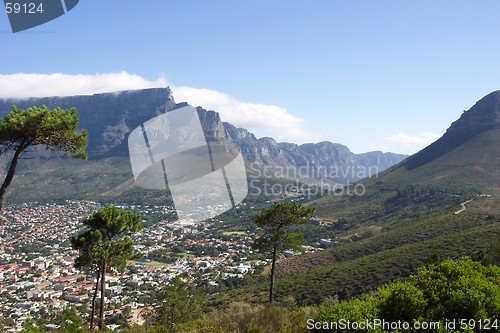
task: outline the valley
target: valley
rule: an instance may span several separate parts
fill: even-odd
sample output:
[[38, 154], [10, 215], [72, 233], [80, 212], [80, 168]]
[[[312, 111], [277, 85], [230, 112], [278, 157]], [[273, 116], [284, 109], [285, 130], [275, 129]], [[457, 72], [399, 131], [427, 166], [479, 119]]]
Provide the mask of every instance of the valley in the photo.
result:
[[[54, 296], [62, 306], [74, 303], [86, 317], [86, 303], [90, 296], [90, 289], [80, 289], [91, 281], [56, 258], [75, 259], [67, 240], [79, 231], [78, 220], [93, 209], [110, 204], [142, 213], [145, 230], [132, 238], [144, 257], [130, 262], [124, 274], [115, 275], [111, 288], [139, 283], [141, 292], [123, 289], [113, 297], [114, 307], [110, 315], [117, 314], [124, 305], [136, 312], [154, 305], [157, 290], [168, 286], [171, 279], [179, 275], [196, 284], [204, 295], [203, 311], [222, 314], [233, 306], [245, 304], [259, 307], [266, 302], [268, 290], [269, 257], [252, 249], [259, 232], [251, 218], [264, 208], [281, 201], [297, 202], [314, 209], [314, 214], [308, 224], [290, 227], [290, 231], [302, 235], [305, 241], [301, 251], [283, 251], [278, 254], [276, 273], [276, 302], [290, 306], [291, 311], [318, 311], [320, 304], [336, 309], [378, 292], [384, 286], [411, 278], [422, 268], [466, 257], [483, 262], [492, 256], [500, 238], [500, 157], [497, 146], [500, 139], [500, 91], [487, 95], [456, 121], [440, 139], [411, 157], [379, 152], [354, 155], [344, 146], [327, 142], [299, 145], [279, 143], [269, 138], [256, 139], [252, 134], [222, 121], [217, 113], [197, 108], [207, 139], [227, 143], [228, 149], [239, 149], [246, 160], [249, 194], [241, 204], [216, 218], [196, 224], [178, 224], [170, 191], [140, 189], [134, 184], [126, 149], [126, 132], [149, 117], [176, 107], [167, 90], [156, 89], [90, 97], [52, 98], [24, 102], [81, 103], [83, 110], [92, 98], [105, 104], [123, 106], [102, 121], [99, 128], [92, 128], [89, 144], [90, 160], [82, 161], [50, 157], [37, 150], [31, 159], [22, 160], [7, 199], [10, 208], [4, 215], [1, 230], [4, 272], [0, 284], [1, 304], [7, 312], [25, 303], [27, 311], [15, 313], [16, 319], [34, 315], [47, 306], [43, 297], [34, 297], [33, 291], [52, 293], [56, 286], [36, 287], [59, 277], [42, 273], [37, 265], [43, 262], [59, 267], [57, 275], [79, 279], [86, 283], [71, 285], [73, 292]], [[128, 101], [152, 103], [151, 94], [157, 98], [155, 110], [132, 115]], [[36, 211], [52, 208], [59, 212], [56, 217], [26, 213], [27, 207]], [[47, 237], [43, 228], [35, 226], [45, 223], [61, 232]], [[68, 222], [75, 204], [81, 210]], [[82, 125], [89, 124], [88, 115], [82, 114]], [[35, 227], [28, 240], [24, 232]], [[29, 302], [22, 296], [30, 294]], [[17, 216], [32, 216], [24, 220]], [[82, 297], [70, 298], [75, 293]]]

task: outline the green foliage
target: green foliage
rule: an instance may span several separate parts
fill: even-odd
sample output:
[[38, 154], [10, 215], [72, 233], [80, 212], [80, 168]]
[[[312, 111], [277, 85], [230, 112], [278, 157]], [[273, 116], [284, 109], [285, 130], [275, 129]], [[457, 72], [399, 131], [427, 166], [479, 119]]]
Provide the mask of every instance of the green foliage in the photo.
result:
[[442, 320], [450, 318], [490, 319], [500, 314], [500, 267], [493, 265], [486, 266], [467, 258], [456, 262], [448, 260], [436, 265], [430, 265], [419, 269], [418, 274], [409, 278], [409, 282], [421, 290], [428, 303], [428, 307], [423, 313], [424, 317], [435, 320]]
[[165, 327], [168, 332], [175, 332], [178, 326], [183, 323], [187, 322], [196, 318], [201, 314], [202, 299], [200, 294], [196, 290], [192, 283], [184, 282], [178, 277], [171, 280], [168, 286], [163, 288], [158, 294], [158, 298], [160, 305], [157, 311], [157, 322]]
[[294, 235], [288, 239], [287, 234], [287, 227], [294, 225], [308, 223], [310, 218], [314, 212], [314, 208], [305, 206], [294, 202], [282, 201], [274, 204], [270, 207], [263, 209], [260, 214], [255, 215], [252, 219], [258, 227], [262, 229], [262, 240], [260, 241], [263, 250], [272, 248], [277, 245], [279, 250], [281, 250], [293, 247], [297, 239]]
[[115, 238], [124, 234], [141, 231], [142, 227], [142, 218], [140, 214], [131, 211], [121, 210], [114, 206], [107, 206], [94, 213], [89, 217], [83, 218], [82, 223], [89, 228], [76, 237], [71, 238], [72, 247], [81, 253], [75, 260], [75, 267], [79, 269], [88, 269], [92, 271], [97, 270], [104, 260], [109, 267], [121, 269], [126, 265], [127, 260], [137, 259], [139, 256], [135, 254], [133, 244], [130, 238], [126, 237], [119, 240], [114, 240]]
[[[79, 255], [75, 260], [75, 268], [97, 273], [98, 279], [101, 283], [101, 303], [100, 312], [101, 312], [99, 325], [102, 330], [103, 327], [104, 305], [104, 290], [106, 271], [111, 268], [115, 268], [119, 271], [123, 270], [128, 260], [138, 259], [141, 256], [134, 251], [134, 246], [132, 240], [125, 235], [128, 233], [137, 232], [142, 229], [142, 218], [140, 214], [129, 211], [119, 209], [114, 206], [107, 206], [97, 211], [90, 216], [82, 219], [82, 223], [89, 228], [76, 237], [71, 237], [71, 242], [73, 249], [79, 250]], [[93, 317], [95, 306], [95, 295], [92, 302], [91, 328], [93, 325]], [[98, 282], [96, 282], [95, 291], [97, 293]]]
[[56, 320], [59, 324], [61, 326], [61, 330], [65, 332], [76, 332], [74, 333], [83, 332], [87, 332], [86, 326], [84, 328], [84, 323], [82, 318], [78, 315], [74, 307], [66, 307], [59, 315]]
[[490, 264], [499, 265], [500, 267], [500, 241], [497, 241], [491, 245], [488, 249], [481, 253], [479, 253], [479, 257], [483, 263]]
[[302, 234], [289, 232], [289, 227], [293, 225], [304, 224], [308, 223], [311, 216], [315, 208], [305, 206], [297, 203], [293, 203], [286, 201], [282, 201], [262, 210], [260, 214], [253, 216], [253, 220], [258, 227], [261, 228], [260, 236], [255, 241], [254, 248], [262, 252], [266, 252], [281, 251], [287, 249], [297, 249], [303, 242], [303, 238]]
[[76, 109], [67, 110], [63, 110], [59, 108], [49, 111], [46, 106], [42, 105], [41, 107], [35, 107], [24, 110], [20, 110], [14, 106], [11, 111], [4, 119], [0, 119], [0, 156], [9, 151], [14, 152], [7, 174], [0, 189], [0, 209], [2, 208], [4, 196], [13, 179], [20, 156], [30, 148], [41, 146], [53, 153], [62, 153], [68, 156], [78, 158], [87, 159], [88, 156], [85, 150], [87, 143], [87, 132], [83, 131], [79, 135], [76, 131], [78, 127], [78, 114]]
[[36, 325], [31, 321], [26, 321], [23, 326], [22, 333], [42, 333], [46, 331]]
[[[359, 322], [369, 320], [379, 319], [389, 322], [438, 322], [443, 323], [447, 321], [465, 319], [499, 319], [500, 309], [500, 267], [492, 265], [488, 266], [483, 265], [468, 258], [456, 261], [448, 260], [420, 268], [417, 273], [404, 280], [395, 281], [381, 287], [374, 293], [339, 303], [329, 307], [321, 306], [314, 321], [321, 322], [338, 322], [342, 319]], [[368, 332], [385, 332], [379, 328]], [[343, 330], [332, 330], [339, 333]]]
[[255, 249], [261, 252], [272, 254], [269, 300], [272, 304], [274, 295], [274, 281], [276, 257], [278, 251], [289, 249], [297, 249], [303, 242], [303, 235], [299, 233], [290, 233], [289, 228], [294, 225], [307, 224], [315, 209], [301, 204], [282, 201], [268, 208], [264, 208], [261, 213], [256, 215], [252, 218], [256, 225], [261, 228], [260, 237], [256, 238], [253, 245]]
[[9, 150], [24, 150], [31, 146], [41, 145], [53, 152], [61, 152], [68, 156], [86, 159], [88, 155], [85, 150], [87, 142], [87, 131], [82, 131], [79, 135], [76, 131], [79, 123], [77, 109], [65, 110], [58, 108], [49, 111], [46, 106], [29, 108], [25, 110], [21, 110], [13, 106], [12, 110], [4, 119], [0, 119], [0, 152], [4, 153]]
[[139, 232], [142, 228], [142, 219], [140, 214], [125, 210], [120, 209], [114, 206], [107, 206], [94, 213], [89, 217], [83, 219], [82, 222], [85, 225], [91, 230], [99, 231], [102, 236], [103, 241], [108, 241], [123, 233], [132, 232]]
[[72, 248], [78, 250], [80, 254], [75, 259], [75, 268], [81, 270], [96, 271], [99, 269], [101, 261], [99, 256], [97, 252], [98, 250], [96, 245], [102, 242], [102, 234], [98, 231], [89, 229], [84, 232], [76, 237], [72, 237], [71, 240]]
[[406, 281], [396, 281], [380, 288], [378, 291], [378, 295], [380, 299], [379, 309], [380, 317], [385, 319], [388, 321], [396, 322], [399, 320], [409, 322], [413, 322], [414, 320], [418, 320], [427, 306], [427, 302], [424, 296], [424, 292], [413, 284]]
[[[378, 310], [377, 303], [373, 297], [367, 296], [359, 298], [355, 298], [347, 302], [341, 302], [331, 307], [320, 306], [317, 316], [313, 319], [317, 322], [338, 322], [342, 320], [353, 322], [362, 322], [371, 319], [377, 318]], [[339, 328], [330, 330], [333, 332], [344, 332], [345, 330]]]
[[216, 310], [207, 314], [198, 321], [199, 328], [188, 332], [221, 332], [219, 333], [230, 332], [252, 333], [259, 332], [296, 333], [309, 332], [306, 328], [307, 319], [312, 318], [316, 316], [317, 308], [309, 307], [296, 307], [290, 308], [268, 304], [264, 305], [261, 304], [257, 305], [241, 302], [232, 302], [226, 310]]

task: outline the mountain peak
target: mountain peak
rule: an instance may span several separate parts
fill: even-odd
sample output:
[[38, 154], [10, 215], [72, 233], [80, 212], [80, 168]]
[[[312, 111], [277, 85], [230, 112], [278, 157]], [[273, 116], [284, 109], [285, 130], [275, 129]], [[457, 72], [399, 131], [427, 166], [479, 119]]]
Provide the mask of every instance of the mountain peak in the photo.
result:
[[407, 169], [412, 169], [428, 163], [448, 153], [466, 142], [475, 136], [493, 129], [500, 127], [500, 89], [487, 95], [477, 102], [467, 111], [464, 112], [459, 119], [452, 123], [443, 136], [438, 140], [409, 158], [406, 163]]
[[494, 128], [495, 127], [500, 126], [500, 89], [487, 95], [480, 100], [470, 109], [464, 112], [460, 118], [451, 125], [447, 132], [448, 133], [460, 132], [460, 134], [466, 134], [475, 135]]

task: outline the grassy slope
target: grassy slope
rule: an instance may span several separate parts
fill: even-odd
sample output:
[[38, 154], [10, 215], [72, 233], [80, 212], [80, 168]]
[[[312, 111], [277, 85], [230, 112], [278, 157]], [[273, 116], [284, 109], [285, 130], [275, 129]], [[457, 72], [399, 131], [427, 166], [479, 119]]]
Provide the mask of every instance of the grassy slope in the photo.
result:
[[[500, 128], [478, 135], [447, 154], [425, 165], [409, 170], [405, 167], [405, 162], [373, 178], [362, 182], [367, 189], [364, 196], [328, 196], [311, 203], [317, 210], [317, 216], [333, 223], [338, 223], [341, 230], [349, 233], [375, 226], [381, 227], [382, 233], [361, 241], [340, 245], [319, 253], [283, 260], [278, 265], [277, 296], [293, 295], [299, 302], [316, 303], [330, 295], [337, 295], [343, 299], [374, 289], [379, 285], [400, 276], [408, 275], [436, 254], [444, 258], [455, 258], [474, 255], [490, 246], [492, 242], [500, 239], [500, 200], [495, 198], [500, 195], [500, 155], [497, 144], [500, 140]], [[267, 284], [258, 284], [235, 290], [222, 298], [227, 300], [240, 299], [255, 301], [265, 301]], [[404, 200], [398, 198], [398, 190], [416, 184], [422, 189], [419, 194]], [[475, 199], [467, 205], [468, 209], [460, 214], [454, 214], [460, 207], [460, 203], [471, 198]], [[493, 194], [492, 198], [476, 197], [474, 192]], [[434, 193], [430, 192], [437, 187], [441, 188]]]
[[[318, 254], [306, 255], [280, 262], [276, 288], [278, 299], [292, 294], [299, 303], [318, 303], [329, 296], [338, 295], [340, 299], [345, 299], [374, 289], [378, 286], [395, 278], [409, 275], [418, 267], [426, 263], [435, 255], [445, 258], [456, 258], [473, 255], [487, 249], [492, 243], [500, 238], [500, 200], [488, 198], [481, 198], [470, 203], [468, 210], [460, 214], [447, 213], [419, 221], [411, 226], [404, 227], [361, 241], [334, 247]], [[266, 301], [268, 284], [257, 284], [234, 290], [222, 296], [222, 300], [232, 301], [237, 299], [258, 302]]]
[[[321, 198], [313, 203], [317, 210], [316, 215], [327, 220], [336, 220], [340, 218], [350, 219], [359, 222], [369, 221], [373, 222], [377, 217], [386, 218], [386, 212], [384, 208], [384, 202], [394, 196], [397, 190], [411, 184], [417, 184], [425, 188], [438, 187], [446, 188], [450, 193], [463, 193], [468, 190], [500, 196], [500, 151], [497, 146], [500, 141], [500, 128], [480, 134], [458, 148], [426, 165], [410, 170], [406, 168], [405, 162], [386, 171], [373, 178], [361, 181], [367, 192], [361, 196], [329, 196]], [[449, 203], [453, 204], [454, 200], [449, 199]]]
[[281, 274], [292, 274], [298, 271], [305, 271], [316, 268], [329, 263], [346, 261], [396, 248], [400, 246], [416, 243], [465, 231], [469, 229], [489, 225], [496, 225], [500, 219], [500, 201], [492, 198], [482, 198], [473, 201], [467, 205], [468, 209], [464, 212], [457, 215], [452, 212], [447, 212], [423, 219], [415, 223], [405, 227], [394, 229], [376, 236], [363, 240], [334, 247], [317, 254], [297, 257], [284, 261], [279, 266]]

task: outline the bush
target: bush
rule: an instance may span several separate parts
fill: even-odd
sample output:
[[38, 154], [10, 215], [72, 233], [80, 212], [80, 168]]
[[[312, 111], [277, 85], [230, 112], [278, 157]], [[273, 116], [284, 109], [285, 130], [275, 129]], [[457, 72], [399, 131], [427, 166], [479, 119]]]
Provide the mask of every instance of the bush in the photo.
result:
[[397, 281], [380, 288], [378, 289], [379, 305], [379, 318], [387, 321], [396, 322], [399, 320], [409, 322], [420, 319], [427, 305], [423, 291], [418, 288], [409, 282]]
[[[370, 296], [362, 296], [364, 297], [351, 299], [350, 301], [345, 302], [341, 302], [331, 307], [320, 306], [318, 314], [315, 319], [316, 322], [326, 322], [331, 323], [336, 322], [340, 322], [341, 320], [353, 322], [359, 322], [378, 318], [378, 310], [376, 297]], [[345, 330], [340, 327], [331, 329], [332, 332], [345, 332]]]
[[[379, 288], [374, 294], [353, 299], [330, 306], [321, 306], [314, 321], [319, 322], [338, 323], [341, 319], [345, 321], [356, 322], [379, 319], [389, 322], [406, 322], [411, 323], [417, 320], [421, 322], [442, 322], [464, 319], [479, 320], [488, 319], [492, 320], [499, 319], [500, 309], [500, 267], [493, 265], [486, 266], [466, 258], [455, 262], [451, 260], [444, 261], [438, 264], [433, 264], [420, 268], [417, 274], [412, 276], [405, 280], [396, 281]], [[367, 332], [385, 332], [378, 328]], [[340, 328], [330, 330], [336, 332], [346, 331]], [[442, 329], [438, 332], [450, 332]]]
[[226, 310], [213, 311], [200, 321], [201, 328], [195, 332], [226, 332], [255, 333], [265, 332], [288, 333], [302, 333], [309, 332], [306, 328], [307, 319], [316, 317], [316, 310], [312, 307], [296, 307], [291, 310], [285, 307], [259, 304], [257, 305], [240, 302], [235, 302], [230, 304]]
[[455, 262], [449, 259], [437, 265], [430, 265], [419, 269], [418, 274], [409, 278], [409, 282], [413, 284], [423, 292], [429, 306], [424, 316], [429, 319], [436, 320], [441, 320], [457, 318], [477, 319], [497, 318], [500, 311], [500, 267], [493, 265], [486, 266], [467, 258]]

